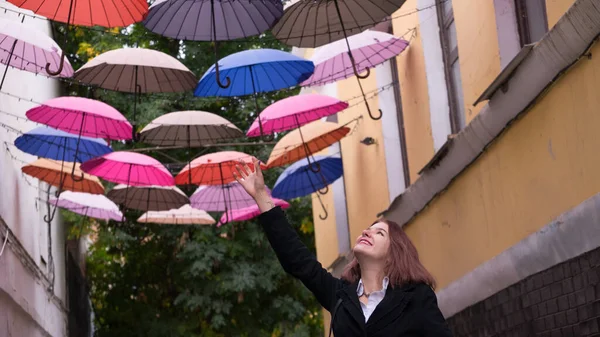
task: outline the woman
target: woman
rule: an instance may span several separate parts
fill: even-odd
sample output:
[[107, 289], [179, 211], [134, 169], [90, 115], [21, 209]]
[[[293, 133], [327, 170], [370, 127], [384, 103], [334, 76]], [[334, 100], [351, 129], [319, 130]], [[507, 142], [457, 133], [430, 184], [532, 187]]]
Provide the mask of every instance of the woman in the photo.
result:
[[438, 307], [436, 296], [433, 290], [434, 280], [419, 261], [416, 249], [407, 236], [398, 225], [390, 221], [378, 221], [363, 231], [356, 241], [353, 251], [355, 258], [348, 265], [340, 280], [326, 271], [301, 241], [287, 220], [281, 208], [275, 206], [265, 187], [264, 179], [258, 161], [254, 160], [254, 173], [244, 162], [236, 167], [238, 174], [234, 173], [234, 177], [254, 199], [262, 213], [259, 218], [268, 239], [285, 271], [297, 278], [314, 294], [322, 306], [332, 314], [332, 322], [331, 326], [335, 336], [342, 337], [364, 336], [369, 337], [410, 337], [414, 336], [435, 337], [452, 336]]

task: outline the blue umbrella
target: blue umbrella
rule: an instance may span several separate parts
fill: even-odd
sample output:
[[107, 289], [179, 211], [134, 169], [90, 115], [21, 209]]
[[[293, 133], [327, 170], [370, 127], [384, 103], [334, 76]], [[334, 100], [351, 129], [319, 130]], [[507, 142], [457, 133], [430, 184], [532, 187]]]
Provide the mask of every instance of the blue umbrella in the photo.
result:
[[307, 79], [313, 74], [314, 70], [313, 62], [283, 51], [271, 49], [252, 49], [232, 54], [219, 60], [219, 79], [230, 78], [231, 84], [226, 88], [220, 87], [216, 82], [216, 76], [215, 65], [211, 66], [198, 83], [193, 95], [202, 97], [217, 96], [241, 96], [278, 90], [295, 86]]
[[[314, 156], [314, 163], [311, 164], [308, 159], [304, 159], [297, 162], [288, 167], [284, 171], [278, 178], [275, 185], [272, 190], [272, 196], [278, 198], [287, 200], [308, 195], [317, 192], [321, 189], [325, 188], [343, 175], [343, 167], [342, 158], [321, 156]], [[327, 212], [320, 198], [319, 192], [317, 196], [326, 216], [319, 216], [323, 220], [327, 218]], [[318, 173], [311, 170], [310, 165], [317, 165], [320, 169]]]
[[[34, 129], [18, 137], [15, 141], [15, 146], [22, 151], [32, 155], [44, 158], [69, 162], [84, 162], [90, 159], [112, 152], [112, 149], [108, 146], [104, 140], [95, 138], [85, 137], [72, 134], [59, 130], [42, 126]], [[77, 144], [79, 140], [79, 150]]]
[[[280, 50], [270, 49], [252, 49], [232, 54], [218, 61], [218, 69], [214, 65], [208, 69], [199, 82], [194, 92], [195, 96], [203, 97], [218, 96], [237, 96], [254, 95], [256, 114], [259, 118], [260, 134], [263, 135], [262, 124], [260, 120], [259, 108], [256, 94], [266, 92], [274, 91], [295, 86], [312, 76], [314, 69], [314, 63], [310, 61]], [[223, 77], [225, 78], [226, 85], [221, 85]]]

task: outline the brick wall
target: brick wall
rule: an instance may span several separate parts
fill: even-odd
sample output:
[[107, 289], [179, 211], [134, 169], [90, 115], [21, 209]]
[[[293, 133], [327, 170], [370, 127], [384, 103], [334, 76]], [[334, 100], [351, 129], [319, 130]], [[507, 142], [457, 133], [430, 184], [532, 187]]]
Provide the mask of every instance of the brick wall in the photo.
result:
[[455, 336], [495, 336], [499, 337], [534, 336], [551, 337], [600, 336], [600, 256], [600, 248], [599, 248], [529, 277], [462, 311], [449, 318], [448, 322]]

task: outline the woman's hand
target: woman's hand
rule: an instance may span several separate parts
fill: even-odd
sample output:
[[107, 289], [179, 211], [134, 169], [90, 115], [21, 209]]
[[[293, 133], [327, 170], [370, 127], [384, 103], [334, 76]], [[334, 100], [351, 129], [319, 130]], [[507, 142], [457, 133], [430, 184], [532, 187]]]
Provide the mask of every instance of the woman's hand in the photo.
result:
[[255, 158], [253, 161], [254, 173], [246, 163], [241, 162], [235, 166], [237, 173], [234, 170], [233, 176], [243, 187], [246, 192], [251, 196], [256, 199], [257, 194], [261, 192], [266, 190], [264, 179], [262, 172], [260, 168], [259, 161]]
[[255, 158], [253, 161], [254, 169], [254, 173], [246, 163], [242, 162], [236, 166], [237, 174], [234, 170], [233, 174], [234, 178], [241, 184], [244, 189], [256, 202], [261, 212], [265, 212], [271, 209], [275, 206], [270, 196], [267, 191], [259, 161]]

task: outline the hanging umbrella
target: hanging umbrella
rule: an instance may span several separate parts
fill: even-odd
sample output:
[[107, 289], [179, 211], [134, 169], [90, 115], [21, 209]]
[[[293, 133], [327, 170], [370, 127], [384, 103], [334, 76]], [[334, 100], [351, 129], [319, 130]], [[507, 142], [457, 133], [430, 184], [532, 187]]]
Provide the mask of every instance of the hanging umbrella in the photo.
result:
[[[84, 192], [92, 194], [104, 194], [104, 188], [97, 177], [86, 174], [81, 171], [79, 163], [69, 163], [56, 161], [42, 158], [22, 167], [22, 172], [40, 180], [52, 186], [57, 187], [61, 190], [67, 190], [77, 192]], [[69, 173], [73, 166], [75, 166], [75, 174], [83, 176], [83, 181], [74, 181]]]
[[283, 16], [273, 28], [272, 32], [276, 38], [288, 45], [305, 48], [316, 48], [339, 40], [344, 39], [349, 60], [357, 80], [370, 117], [374, 120], [380, 120], [383, 112], [379, 109], [380, 115], [376, 117], [372, 114], [360, 80], [368, 77], [369, 73], [363, 76], [359, 74], [348, 37], [374, 26], [395, 12], [404, 4], [405, 0], [315, 0], [313, 1], [299, 1], [287, 8]]
[[[155, 33], [179, 40], [213, 41], [215, 59], [217, 63], [218, 47], [217, 41], [232, 40], [261, 34], [272, 27], [276, 20], [280, 18], [283, 13], [283, 3], [279, 0], [264, 0], [260, 1], [242, 0], [235, 1], [227, 0], [199, 0], [158, 0], [150, 7], [148, 16], [144, 21], [145, 27]], [[226, 84], [220, 83], [219, 65], [215, 67], [217, 83], [222, 88], [228, 88], [231, 82], [227, 77]]]
[[[42, 32], [21, 23], [4, 19], [0, 19], [0, 62], [6, 65], [2, 79], [0, 82], [0, 90], [2, 89], [9, 66], [37, 74], [52, 76], [45, 71], [46, 64], [50, 64], [54, 68], [58, 67], [60, 60], [60, 48], [54, 40]], [[65, 60], [65, 64], [59, 75], [63, 77], [69, 77], [73, 75], [73, 69], [68, 60]]]
[[135, 123], [137, 104], [140, 94], [145, 93], [185, 92], [194, 88], [197, 80], [194, 74], [177, 59], [169, 55], [159, 51], [141, 48], [122, 48], [103, 53], [90, 60], [74, 73], [74, 79], [86, 84], [110, 90], [134, 94], [134, 101], [133, 118]]
[[[292, 131], [282, 138], [274, 147], [267, 162], [266, 167], [271, 168], [293, 163], [303, 158], [305, 158], [326, 148], [337, 142], [344, 137], [350, 132], [350, 128], [333, 122], [326, 122], [318, 120]], [[318, 165], [312, 164], [307, 160], [314, 173], [319, 172]]]
[[232, 123], [222, 117], [212, 113], [201, 111], [181, 111], [165, 114], [155, 119], [145, 127], [140, 133], [140, 141], [159, 146], [179, 146], [198, 147], [206, 144], [210, 144], [222, 140], [226, 140], [243, 137], [243, 133]]
[[125, 117], [118, 111], [109, 105], [100, 101], [87, 98], [69, 96], [49, 99], [42, 104], [27, 111], [26, 116], [31, 120], [43, 124], [74, 134], [82, 136], [115, 140], [126, 140], [131, 139], [131, 126]]
[[54, 205], [70, 211], [87, 217], [104, 220], [112, 220], [119, 221], [123, 218], [123, 214], [119, 211], [118, 206], [103, 195], [66, 191], [60, 194], [60, 199], [51, 199], [49, 202]]
[[[302, 95], [292, 96], [278, 101], [265, 108], [259, 115], [261, 119], [263, 132], [267, 134], [271, 134], [275, 132], [281, 132], [297, 128], [301, 126], [317, 120], [334, 114], [347, 108], [349, 104], [329, 96], [317, 94], [306, 94]], [[249, 137], [255, 137], [260, 135], [259, 119], [257, 117], [252, 124], [246, 134]]]
[[311, 1], [298, 1], [286, 9], [281, 19], [274, 25], [272, 32], [275, 37], [287, 45], [304, 48], [315, 48], [359, 33], [374, 26], [395, 12], [404, 4], [405, 0], [313, 0]]
[[189, 173], [190, 169], [186, 167], [180, 171], [175, 178], [175, 183], [178, 185], [192, 184], [201, 185], [224, 185], [235, 181], [233, 174], [236, 165], [241, 161], [249, 164], [253, 162], [254, 157], [245, 153], [234, 151], [222, 151], [220, 152], [212, 153], [201, 156], [195, 159], [191, 163], [191, 181]]
[[[219, 227], [223, 224], [230, 222], [242, 221], [249, 220], [256, 217], [262, 213], [259, 208], [255, 203], [254, 205], [239, 209], [232, 209], [228, 211], [229, 213], [227, 217], [224, 213], [221, 217], [217, 227]], [[275, 198], [273, 198], [274, 206], [279, 206], [285, 209], [289, 208], [290, 204], [283, 200]]]
[[395, 37], [394, 35], [378, 31], [368, 30], [359, 34], [349, 37], [348, 42], [352, 49], [351, 50], [355, 63], [355, 69], [347, 51], [344, 40], [339, 40], [318, 48], [313, 55], [311, 59], [315, 65], [315, 70], [312, 76], [301, 84], [303, 86], [320, 86], [353, 76], [357, 73], [368, 72], [373, 68], [402, 53], [408, 45], [409, 42], [400, 37]]
[[180, 208], [167, 211], [150, 211], [142, 215], [137, 221], [141, 223], [171, 224], [174, 225], [210, 225], [215, 223], [215, 220], [205, 211], [192, 208], [190, 205], [185, 205]]
[[[111, 148], [107, 146], [105, 140], [86, 137], [78, 137], [72, 134], [59, 130], [42, 126], [34, 129], [18, 137], [14, 142], [15, 146], [22, 151], [39, 157], [70, 162], [83, 162], [102, 155], [112, 152]], [[79, 151], [76, 151], [78, 141], [79, 143]]]
[[319, 174], [314, 173], [310, 168], [310, 163], [305, 159], [298, 161], [287, 168], [278, 178], [272, 192], [273, 197], [289, 200], [315, 193], [320, 203], [325, 214], [324, 216], [319, 215], [322, 220], [326, 219], [328, 215], [327, 211], [317, 191], [331, 184], [343, 175], [343, 164], [341, 158], [321, 156], [315, 156], [316, 162], [321, 168]]
[[[246, 208], [256, 204], [254, 200], [243, 188], [240, 184], [235, 182], [223, 185], [205, 185], [201, 186], [194, 192], [190, 198], [190, 204], [195, 208], [218, 212], [223, 211], [229, 207], [231, 210]], [[227, 195], [227, 200], [225, 199], [224, 195]], [[225, 204], [228, 200], [229, 205]], [[269, 195], [270, 191], [267, 187]]]
[[130, 186], [119, 184], [107, 193], [107, 197], [118, 205], [122, 205], [127, 208], [143, 211], [165, 211], [177, 208], [189, 203], [188, 197], [179, 189], [174, 186]]
[[[100, 101], [86, 98], [76, 97], [59, 97], [45, 101], [42, 105], [33, 108], [27, 111], [26, 115], [30, 120], [53, 127], [57, 129], [78, 135], [75, 150], [74, 156], [78, 155], [81, 137], [84, 136], [117, 140], [126, 139], [130, 139], [131, 130], [131, 126], [124, 116], [118, 111], [109, 105]], [[73, 170], [73, 179], [79, 179], [74, 176]]]
[[[11, 3], [21, 8], [28, 9], [39, 15], [43, 16], [51, 20], [65, 23], [71, 25], [114, 27], [124, 27], [140, 21], [147, 15], [148, 7], [146, 0], [124, 0], [114, 1], [92, 0], [69, 0], [67, 6], [67, 1], [59, 0], [7, 0]], [[64, 51], [61, 57], [61, 61], [57, 70], [52, 72], [49, 68], [51, 64], [47, 62], [46, 69], [47, 73], [54, 76], [60, 74], [64, 68], [65, 56]], [[69, 30], [67, 29], [65, 33], [65, 46], [67, 43]]]
[[174, 181], [172, 175], [159, 161], [149, 156], [134, 152], [122, 151], [117, 151], [98, 157], [86, 162], [81, 165], [81, 170], [87, 173], [95, 175], [103, 179], [111, 182], [125, 184], [131, 186], [149, 186], [153, 185], [164, 186], [174, 186]]
[[256, 114], [259, 115], [260, 108], [258, 104], [257, 94], [292, 87], [297, 85], [311, 76], [314, 70], [314, 66], [312, 62], [283, 51], [271, 49], [252, 49], [230, 55], [218, 61], [220, 65], [220, 72], [224, 77], [233, 79], [231, 85], [224, 88], [214, 83], [217, 75], [214, 64], [203, 76], [194, 90], [194, 96], [243, 96], [253, 94]]
[[[231, 151], [223, 151], [212, 153], [199, 157], [194, 160], [175, 177], [175, 182], [180, 185], [185, 184], [212, 185], [219, 185], [223, 186], [236, 180], [233, 175], [236, 166], [241, 162], [249, 164], [253, 163], [254, 157], [241, 152]], [[232, 208], [232, 201], [230, 195], [227, 195], [225, 187], [222, 191], [225, 207], [225, 211]]]

